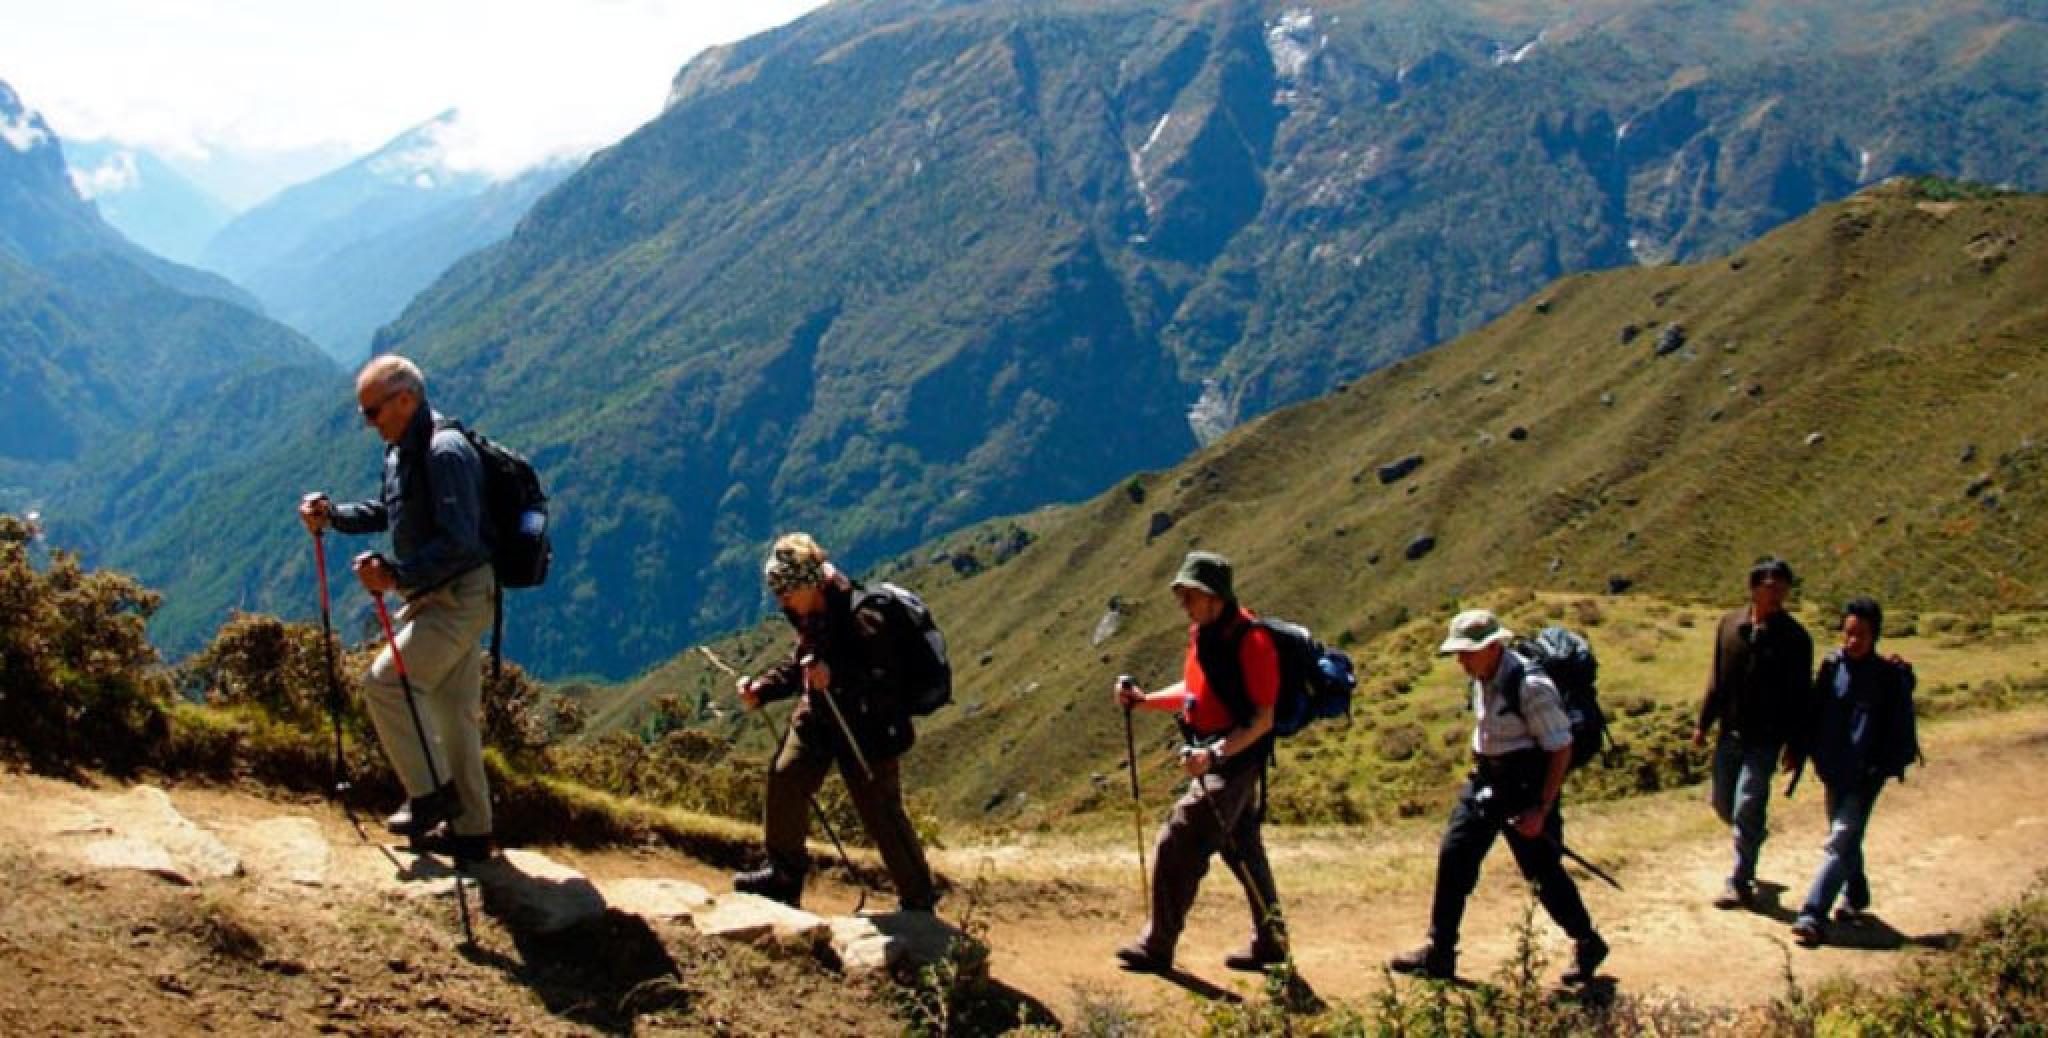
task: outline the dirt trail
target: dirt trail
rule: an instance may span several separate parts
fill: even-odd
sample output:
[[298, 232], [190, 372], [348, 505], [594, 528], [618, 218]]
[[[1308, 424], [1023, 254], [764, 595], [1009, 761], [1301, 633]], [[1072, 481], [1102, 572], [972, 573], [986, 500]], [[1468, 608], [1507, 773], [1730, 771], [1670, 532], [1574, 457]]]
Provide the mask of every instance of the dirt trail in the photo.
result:
[[[1769, 903], [1759, 912], [1716, 910], [1709, 902], [1729, 868], [1730, 842], [1697, 789], [1628, 802], [1566, 807], [1567, 841], [1616, 873], [1621, 892], [1573, 870], [1613, 953], [1603, 971], [1624, 991], [1677, 993], [1706, 1004], [1747, 1005], [1784, 993], [1786, 968], [1804, 985], [1831, 975], [1880, 980], [1914, 957], [1931, 954], [1988, 912], [2017, 900], [2043, 865], [2048, 845], [2048, 805], [2035, 794], [2048, 786], [2048, 711], [2028, 711], [1940, 726], [1928, 734], [1928, 766], [1885, 788], [1864, 845], [1879, 923], [1842, 936], [1862, 947], [1796, 948], [1787, 930], [1818, 864], [1826, 826], [1818, 783], [1809, 776], [1794, 800], [1783, 799], [1784, 776], [1777, 780], [1759, 878]], [[1271, 834], [1276, 873], [1295, 930], [1298, 967], [1321, 995], [1354, 998], [1384, 989], [1383, 961], [1420, 941], [1424, 934], [1438, 818], [1369, 840], [1354, 836]], [[1077, 986], [1115, 993], [1143, 1006], [1184, 1000], [1181, 987], [1116, 970], [1111, 953], [1140, 929], [1132, 851], [1047, 852], [1041, 874], [1121, 884], [1106, 903], [1091, 883], [1077, 888], [1097, 896], [1081, 903], [992, 906], [995, 974], [1059, 1011], [1069, 1010]], [[1507, 957], [1530, 895], [1504, 846], [1496, 846], [1469, 911], [1459, 969], [1466, 978], [1489, 979]], [[1254, 983], [1221, 967], [1221, 958], [1248, 938], [1248, 913], [1239, 887], [1219, 862], [1209, 875], [1177, 958], [1182, 969], [1218, 986], [1249, 992]], [[1538, 910], [1539, 933], [1555, 972], [1565, 960], [1570, 944]], [[970, 848], [946, 856], [958, 868], [992, 856]], [[1030, 856], [1003, 853], [1014, 876]], [[1163, 817], [1166, 795], [1161, 791], [1150, 806]]]
[[[456, 1022], [527, 1031], [610, 1027], [574, 1007], [573, 994], [597, 979], [584, 949], [563, 949], [552, 964], [496, 929], [484, 938], [523, 967], [440, 961], [454, 942], [446, 899], [399, 898], [387, 854], [362, 842], [329, 805], [232, 790], [173, 788], [170, 799], [186, 819], [242, 848], [248, 874], [217, 884], [183, 887], [144, 874], [97, 872], [78, 863], [78, 831], [131, 806], [136, 794], [0, 773], [0, 872], [19, 898], [0, 918], [0, 1017], [18, 999], [30, 1022], [60, 1018], [65, 1006], [92, 1007], [97, 1030], [148, 1032], [197, 1025], [295, 1030], [321, 1027], [426, 1033]], [[1707, 904], [1726, 870], [1727, 838], [1694, 789], [1616, 804], [1566, 807], [1568, 840], [1615, 869], [1624, 892], [1581, 878], [1590, 908], [1615, 950], [1605, 971], [1628, 993], [1668, 992], [1719, 1005], [1755, 1004], [1783, 992], [1786, 967], [1804, 984], [1834, 973], [1877, 980], [2023, 893], [2048, 851], [2048, 808], [2034, 794], [2048, 785], [2048, 709], [1942, 724], [1928, 734], [1929, 765], [1881, 798], [1866, 847], [1881, 926], [1859, 930], [1859, 948], [1791, 949], [1786, 928], [1818, 861], [1824, 828], [1817, 782], [1790, 802], [1776, 795], [1761, 877], [1779, 906], [1760, 912], [1721, 912]], [[1081, 990], [1110, 993], [1138, 1006], [1186, 1004], [1180, 986], [1116, 970], [1111, 956], [1139, 927], [1132, 853], [1120, 843], [1050, 837], [1019, 847], [950, 849], [934, 856], [957, 879], [989, 881], [942, 904], [949, 919], [972, 911], [987, 925], [996, 977], [1066, 1017]], [[1370, 995], [1386, 982], [1378, 964], [1422, 936], [1438, 818], [1375, 833], [1276, 831], [1270, 838], [1304, 977], [1326, 998]], [[767, 1009], [726, 1023], [733, 1032], [864, 1030], [887, 1017], [827, 994], [840, 983], [813, 963], [715, 962], [724, 953], [662, 933], [701, 1010], [787, 985], [804, 989], [813, 1009]], [[1179, 954], [1182, 967], [1207, 982], [1250, 993], [1254, 981], [1221, 968], [1220, 957], [1244, 940], [1247, 915], [1238, 887], [1219, 865], [1210, 875]], [[1469, 915], [1461, 972], [1483, 980], [1506, 958], [1528, 894], [1504, 848], [1496, 848]], [[198, 969], [189, 951], [173, 956], [166, 933], [225, 908], [266, 938], [267, 951], [240, 970]], [[686, 879], [723, 890], [724, 873], [666, 851], [547, 852], [599, 882], [642, 875]], [[287, 816], [325, 845], [325, 879], [318, 887], [295, 881], [247, 847], [248, 835]], [[852, 909], [855, 891], [831, 882], [814, 886], [805, 907], [834, 913]], [[1544, 950], [1561, 963], [1567, 942], [1539, 916]], [[1162, 789], [1149, 804], [1154, 825], [1167, 807]], [[233, 938], [199, 925], [212, 944]], [[273, 858], [306, 861], [303, 847]], [[763, 987], [760, 970], [780, 971]]]

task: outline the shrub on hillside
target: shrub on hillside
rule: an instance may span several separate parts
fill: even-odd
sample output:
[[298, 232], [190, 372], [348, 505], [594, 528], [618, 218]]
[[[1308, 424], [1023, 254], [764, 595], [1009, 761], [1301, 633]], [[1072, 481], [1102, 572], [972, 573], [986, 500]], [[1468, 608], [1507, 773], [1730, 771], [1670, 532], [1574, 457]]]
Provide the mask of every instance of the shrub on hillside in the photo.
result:
[[169, 683], [156, 666], [158, 658], [145, 637], [146, 622], [158, 605], [159, 597], [122, 574], [85, 571], [71, 552], [53, 552], [46, 566], [37, 567], [29, 551], [36, 536], [35, 526], [15, 516], [0, 515], [0, 747], [42, 770], [63, 771], [89, 764], [127, 772], [140, 764], [167, 731], [162, 709], [169, 696]]

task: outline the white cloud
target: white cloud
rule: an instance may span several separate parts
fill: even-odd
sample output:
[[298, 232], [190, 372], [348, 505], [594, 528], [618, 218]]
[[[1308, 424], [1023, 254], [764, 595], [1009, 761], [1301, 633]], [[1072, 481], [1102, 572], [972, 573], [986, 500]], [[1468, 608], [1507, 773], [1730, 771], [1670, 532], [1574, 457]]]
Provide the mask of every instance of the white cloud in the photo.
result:
[[151, 0], [0, 0], [0, 75], [33, 100], [60, 134], [81, 139], [112, 138], [174, 158], [201, 159], [219, 150], [254, 156], [342, 148], [360, 155], [447, 107], [463, 109], [462, 128], [443, 150], [450, 167], [501, 174], [608, 144], [658, 114], [672, 76], [697, 51], [788, 21], [819, 5], [820, 0], [759, 0], [717, 4], [688, 0], [369, 0], [338, 4], [322, 0], [185, 0], [174, 5]]
[[71, 179], [80, 196], [88, 200], [118, 194], [135, 189], [140, 184], [141, 178], [133, 152], [115, 152], [91, 169], [73, 168], [70, 172]]

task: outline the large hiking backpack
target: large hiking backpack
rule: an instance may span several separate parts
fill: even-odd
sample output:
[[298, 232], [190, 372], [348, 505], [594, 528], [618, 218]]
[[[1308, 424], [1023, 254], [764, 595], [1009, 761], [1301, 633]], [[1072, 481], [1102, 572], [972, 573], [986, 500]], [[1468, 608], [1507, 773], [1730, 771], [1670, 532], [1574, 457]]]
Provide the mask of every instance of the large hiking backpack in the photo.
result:
[[855, 605], [856, 609], [873, 604], [892, 617], [899, 632], [912, 637], [914, 644], [906, 645], [901, 657], [907, 661], [909, 672], [902, 676], [901, 692], [905, 709], [912, 716], [925, 716], [952, 702], [952, 671], [943, 634], [938, 630], [925, 603], [915, 592], [890, 582], [881, 582], [863, 589]]
[[[1281, 619], [1262, 617], [1254, 622], [1266, 630], [1274, 643], [1280, 666], [1280, 681], [1272, 734], [1280, 738], [1288, 738], [1317, 721], [1348, 715], [1356, 680], [1352, 659], [1344, 652], [1327, 648], [1304, 626]], [[1223, 683], [1212, 683], [1239, 724], [1250, 723], [1252, 712], [1250, 702], [1237, 702], [1224, 690], [1233, 686]]]
[[[1608, 738], [1606, 718], [1597, 698], [1597, 659], [1591, 645], [1584, 637], [1561, 626], [1552, 626], [1543, 629], [1531, 638], [1519, 641], [1512, 647], [1527, 668], [1542, 671], [1558, 688], [1564, 710], [1570, 722], [1572, 738], [1571, 770], [1575, 770], [1594, 758], [1605, 746]], [[1509, 713], [1521, 713], [1520, 690], [1519, 685], [1506, 693]]]
[[541, 487], [536, 470], [524, 456], [451, 419], [437, 419], [435, 430], [452, 429], [462, 434], [478, 454], [483, 476], [479, 503], [483, 533], [500, 588], [521, 589], [539, 586], [545, 581], [552, 555], [548, 529], [547, 498]]

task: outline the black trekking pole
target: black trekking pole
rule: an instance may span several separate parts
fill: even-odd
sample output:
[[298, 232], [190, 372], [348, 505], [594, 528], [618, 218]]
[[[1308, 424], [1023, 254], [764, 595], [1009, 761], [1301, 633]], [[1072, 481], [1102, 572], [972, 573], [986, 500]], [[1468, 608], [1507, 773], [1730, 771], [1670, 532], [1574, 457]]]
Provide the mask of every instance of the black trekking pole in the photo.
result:
[[352, 787], [347, 775], [342, 728], [343, 696], [338, 678], [331, 624], [330, 598], [322, 532], [313, 531], [312, 536], [316, 561], [329, 711], [332, 723], [334, 742], [331, 772], [331, 794], [340, 805], [361, 840], [368, 843], [368, 836], [348, 800]]
[[1622, 885], [1610, 874], [1563, 843], [1562, 839], [1555, 839], [1551, 841], [1564, 856], [1584, 868], [1591, 874], [1619, 890], [1623, 889]]
[[[1141, 910], [1149, 914], [1150, 910], [1149, 879], [1149, 868], [1145, 856], [1144, 821], [1139, 779], [1136, 768], [1133, 717], [1133, 708], [1127, 704], [1122, 709], [1127, 751], [1126, 763], [1131, 790], [1135, 841], [1138, 853], [1141, 900]], [[1135, 681], [1127, 675], [1118, 678], [1119, 686], [1135, 686]]]
[[[840, 858], [843, 866], [856, 880], [859, 892], [857, 904], [853, 914], [863, 912], [869, 891], [866, 880], [850, 861], [850, 856], [817, 799], [814, 793], [808, 799], [813, 815], [827, 835]], [[757, 708], [775, 741], [776, 748], [769, 758], [768, 765], [771, 772], [786, 746], [786, 735], [788, 730], [780, 728], [764, 708]], [[729, 676], [739, 680], [742, 676], [707, 647], [700, 646], [699, 650], [713, 666]]]
[[[418, 734], [433, 790], [437, 792], [443, 787], [434, 763], [431, 742], [425, 730], [402, 655], [382, 592], [373, 592], [373, 601], [390, 650], [412, 721]], [[460, 867], [454, 870], [455, 889], [465, 944], [474, 947], [475, 940]]]
[[[1232, 831], [1227, 825], [1220, 809], [1208, 794], [1201, 776], [1194, 779], [1194, 797], [1205, 804], [1217, 826], [1226, 864], [1249, 893], [1259, 917], [1276, 935], [1282, 950], [1289, 980], [1299, 977], [1292, 954], [1291, 937], [1286, 933], [1284, 923], [1277, 906], [1268, 903], [1247, 866], [1243, 864]], [[1195, 749], [1190, 748], [1183, 750], [1183, 757]]]
[[1783, 795], [1787, 798], [1792, 798], [1806, 769], [1806, 762], [1803, 758], [1795, 767]]

